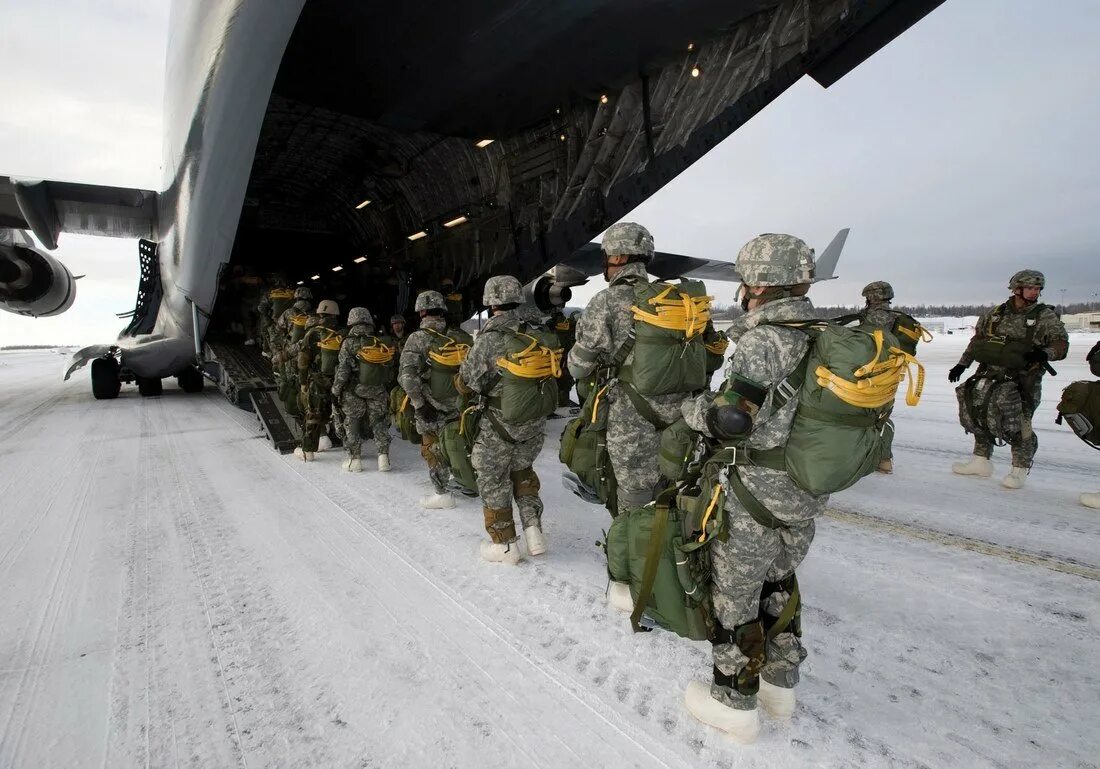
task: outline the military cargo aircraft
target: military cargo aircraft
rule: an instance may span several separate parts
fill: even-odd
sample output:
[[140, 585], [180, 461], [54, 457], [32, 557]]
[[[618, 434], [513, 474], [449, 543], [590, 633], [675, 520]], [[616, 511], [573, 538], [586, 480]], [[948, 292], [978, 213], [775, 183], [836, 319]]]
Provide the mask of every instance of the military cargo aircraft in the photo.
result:
[[[594, 0], [578, 3], [497, 0], [385, 3], [338, 0], [223, 0], [212, 4], [177, 0], [172, 7], [165, 86], [164, 186], [160, 192], [0, 176], [0, 306], [30, 316], [63, 312], [74, 299], [74, 276], [50, 254], [63, 231], [139, 239], [140, 283], [131, 320], [115, 342], [79, 350], [66, 376], [90, 361], [96, 397], [115, 397], [120, 381], [137, 381], [142, 394], [159, 394], [161, 378], [176, 376], [184, 390], [202, 389], [201, 366], [212, 361], [241, 370], [232, 323], [245, 286], [262, 286], [262, 276], [313, 287], [315, 296], [353, 297], [381, 316], [408, 310], [417, 291], [450, 283], [469, 315], [487, 276], [506, 271], [528, 283], [528, 295], [544, 305], [567, 301], [569, 287], [600, 271], [598, 248], [588, 242], [683, 171], [807, 73], [827, 88], [937, 6], [943, 0]], [[663, 253], [650, 266], [658, 274], [737, 279], [729, 264]], [[846, 231], [841, 232], [825, 258], [818, 278], [831, 277]]]

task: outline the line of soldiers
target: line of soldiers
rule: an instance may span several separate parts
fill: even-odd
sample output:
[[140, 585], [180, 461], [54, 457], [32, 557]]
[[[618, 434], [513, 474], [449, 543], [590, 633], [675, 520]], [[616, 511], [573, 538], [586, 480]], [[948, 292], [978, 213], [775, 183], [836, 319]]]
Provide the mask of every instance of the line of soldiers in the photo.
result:
[[[419, 503], [429, 509], [454, 508], [455, 461], [448, 448], [456, 435], [463, 440], [482, 501], [486, 538], [478, 548], [483, 560], [508, 564], [547, 552], [539, 478], [532, 465], [544, 446], [546, 418], [567, 399], [575, 379], [587, 407], [598, 401], [607, 419], [606, 448], [617, 489], [610, 511], [620, 516], [656, 504], [671, 478], [663, 478], [658, 461], [665, 432], [677, 422], [710, 441], [735, 441], [738, 472], [721, 475], [721, 490], [710, 503], [724, 530], [709, 543], [712, 667], [709, 680], [689, 683], [684, 704], [695, 717], [741, 742], [753, 742], [761, 728], [758, 706], [774, 719], [788, 719], [793, 714], [800, 667], [807, 654], [801, 639], [800, 600], [795, 573], [813, 542], [816, 519], [825, 511], [829, 494], [813, 495], [793, 480], [787, 468], [751, 459], [783, 451], [800, 405], [791, 391], [812, 345], [803, 329], [816, 321], [808, 294], [814, 279], [814, 251], [792, 235], [766, 234], [753, 239], [738, 252], [739, 298], [744, 312], [726, 334], [737, 345], [725, 364], [723, 387], [714, 392], [706, 385], [654, 392], [639, 385], [656, 359], [639, 343], [640, 292], [669, 285], [649, 282], [646, 267], [654, 254], [654, 238], [641, 224], [612, 225], [602, 240], [606, 288], [594, 296], [578, 320], [556, 313], [550, 323], [524, 303], [519, 280], [503, 274], [487, 280], [482, 298], [490, 319], [473, 339], [448, 318], [448, 300], [440, 291], [424, 291], [415, 298], [420, 328], [404, 338], [402, 317], [394, 316], [389, 332], [377, 332], [366, 308], [351, 309], [346, 330], [336, 329], [338, 308], [325, 300], [311, 313], [308, 288], [293, 293], [294, 302], [266, 326], [265, 342], [284, 391], [295, 393], [303, 429], [301, 457], [309, 462], [334, 403], [342, 425], [348, 470], [360, 471], [359, 447], [364, 433], [374, 436], [381, 471], [389, 470], [390, 419], [397, 418], [402, 433], [419, 442], [433, 491]], [[979, 402], [1000, 421], [995, 427], [985, 418], [963, 425], [975, 435], [975, 459], [952, 468], [956, 473], [989, 476], [992, 444], [1001, 439], [1013, 445], [1013, 468], [1003, 485], [1019, 489], [1038, 445], [1029, 421], [1037, 404], [1044, 363], [1066, 357], [1068, 338], [1055, 312], [1037, 302], [1043, 276], [1025, 270], [1011, 279], [1012, 299], [980, 319], [974, 342], [1018, 340], [1027, 345], [1018, 368], [970, 349], [949, 375], [953, 383], [974, 359], [982, 366], [961, 390], [960, 403]], [[922, 331], [914, 319], [892, 308], [893, 288], [879, 280], [863, 289], [867, 304], [857, 321], [915, 349]], [[631, 584], [610, 582], [608, 603], [624, 611], [636, 610]], [[681, 292], [683, 322], [697, 334], [694, 298]], [[893, 472], [889, 445], [876, 457], [879, 472]], [[645, 322], [660, 326], [666, 319], [656, 311]], [[663, 292], [649, 303], [667, 308]], [[331, 339], [341, 339], [332, 355]]]

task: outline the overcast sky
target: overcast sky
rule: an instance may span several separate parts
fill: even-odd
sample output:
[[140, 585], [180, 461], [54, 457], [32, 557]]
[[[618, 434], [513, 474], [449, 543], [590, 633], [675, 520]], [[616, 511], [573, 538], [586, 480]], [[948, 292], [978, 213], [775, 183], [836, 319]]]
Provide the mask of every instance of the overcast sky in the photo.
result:
[[[818, 303], [857, 302], [862, 285], [877, 278], [892, 281], [901, 302], [998, 302], [1010, 273], [1028, 265], [1047, 272], [1049, 302], [1093, 299], [1100, 290], [1100, 158], [1096, 145], [1100, 120], [1100, 1], [1060, 0], [1056, 5], [1024, 0], [949, 0], [940, 8], [827, 91], [806, 78], [628, 217], [650, 227], [660, 249], [732, 261], [740, 245], [762, 231], [791, 232], [821, 250], [841, 226], [853, 228], [835, 281], [813, 289]], [[48, 3], [0, 0], [0, 45], [6, 63], [0, 70], [0, 174], [157, 188], [161, 179], [161, 121], [168, 0], [52, 0]], [[82, 279], [74, 308], [58, 318], [31, 320], [0, 312], [0, 343], [94, 343], [112, 340], [124, 324], [113, 315], [133, 308], [137, 280], [137, 242], [63, 235], [57, 254]], [[721, 300], [730, 300], [734, 286], [714, 286]]]

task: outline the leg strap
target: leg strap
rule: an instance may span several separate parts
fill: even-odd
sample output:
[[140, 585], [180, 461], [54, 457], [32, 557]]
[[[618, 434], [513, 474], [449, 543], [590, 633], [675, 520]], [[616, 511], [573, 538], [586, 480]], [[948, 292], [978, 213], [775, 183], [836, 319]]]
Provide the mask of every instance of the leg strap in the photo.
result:
[[[776, 582], [765, 582], [761, 594], [760, 620], [763, 624], [766, 631], [767, 640], [771, 640], [785, 632], [790, 632], [800, 638], [802, 634], [801, 623], [801, 597], [796, 576], [793, 572], [788, 576]], [[787, 593], [789, 597], [778, 617], [765, 613], [764, 606], [768, 598], [776, 593]]]
[[714, 672], [714, 680], [721, 686], [726, 686], [745, 696], [755, 695], [759, 689], [759, 675], [766, 662], [766, 648], [767, 638], [763, 623], [759, 620], [737, 626], [731, 631], [717, 623], [713, 644], [734, 644], [747, 659], [745, 666], [734, 676], [724, 674], [715, 665]]
[[505, 544], [515, 541], [517, 537], [513, 513], [511, 506], [504, 508], [493, 508], [486, 506], [483, 508], [485, 528], [492, 541], [497, 544]]

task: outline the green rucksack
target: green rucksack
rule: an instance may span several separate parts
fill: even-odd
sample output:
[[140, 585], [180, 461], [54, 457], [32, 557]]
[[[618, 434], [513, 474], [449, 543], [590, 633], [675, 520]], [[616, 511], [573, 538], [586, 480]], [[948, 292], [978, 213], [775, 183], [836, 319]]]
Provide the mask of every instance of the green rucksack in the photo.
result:
[[489, 332], [506, 334], [505, 355], [497, 360], [502, 388], [501, 396], [488, 399], [489, 404], [501, 411], [501, 419], [508, 424], [517, 425], [546, 417], [555, 411], [558, 399], [557, 379], [561, 374], [561, 360], [562, 350], [554, 333], [521, 324], [517, 330], [502, 328]]
[[[634, 324], [631, 337], [616, 354], [617, 376], [620, 381], [630, 384], [637, 393], [648, 396], [692, 392], [704, 389], [708, 386], [708, 352], [705, 341], [712, 297], [706, 295], [705, 285], [700, 281], [682, 280], [677, 284], [660, 281], [650, 282], [638, 281], [634, 286], [635, 300], [632, 309]], [[629, 365], [621, 364], [632, 349], [634, 358]]]
[[470, 456], [480, 428], [481, 410], [476, 407], [468, 407], [459, 419], [447, 423], [440, 437], [440, 442], [444, 460], [450, 469], [454, 480], [459, 484], [467, 495], [474, 496], [478, 495], [477, 480], [477, 473], [471, 462]]
[[430, 369], [428, 388], [433, 399], [442, 404], [455, 400], [460, 400], [460, 394], [455, 384], [454, 380], [462, 363], [468, 354], [473, 341], [471, 336], [460, 329], [448, 327], [444, 333], [437, 332], [427, 328], [422, 329], [432, 337], [432, 343], [428, 350], [428, 361]]
[[395, 364], [396, 342], [389, 336], [378, 336], [370, 335], [365, 338], [364, 344], [357, 353], [358, 363], [358, 383], [365, 386], [387, 385], [392, 381]]
[[563, 477], [566, 485], [585, 501], [605, 505], [613, 517], [617, 515], [617, 484], [607, 447], [607, 408], [600, 408], [602, 395], [607, 388], [592, 388], [582, 407], [580, 414], [567, 423], [562, 433], [559, 451], [559, 459], [569, 470]]
[[1033, 347], [1038, 315], [1049, 306], [1037, 303], [1029, 309], [1026, 315], [1026, 331], [1023, 339], [1010, 339], [1003, 335], [997, 335], [996, 331], [1000, 321], [1008, 309], [1008, 302], [994, 309], [990, 314], [984, 327], [976, 330], [982, 335], [971, 340], [966, 349], [966, 354], [979, 363], [1017, 370], [1023, 370], [1035, 365], [1028, 363], [1025, 356]]
[[1061, 424], [1064, 419], [1079, 438], [1092, 447], [1100, 450], [1100, 381], [1079, 381], [1070, 384], [1064, 390], [1057, 408], [1058, 412], [1056, 423]]
[[389, 407], [394, 419], [399, 435], [404, 439], [416, 445], [421, 444], [422, 440], [415, 426], [415, 415], [406, 392], [399, 385], [390, 390]]
[[933, 335], [913, 317], [903, 312], [893, 311], [897, 317], [890, 331], [895, 337], [901, 350], [907, 354], [915, 356], [918, 342], [931, 342]]

